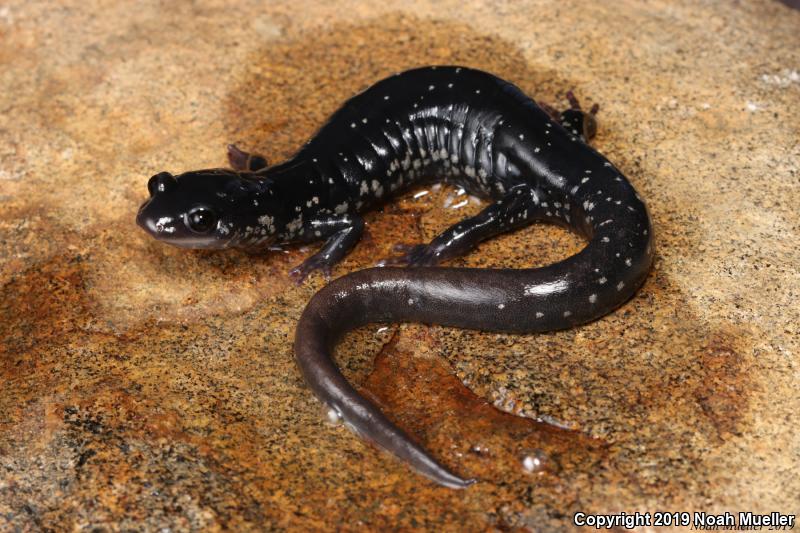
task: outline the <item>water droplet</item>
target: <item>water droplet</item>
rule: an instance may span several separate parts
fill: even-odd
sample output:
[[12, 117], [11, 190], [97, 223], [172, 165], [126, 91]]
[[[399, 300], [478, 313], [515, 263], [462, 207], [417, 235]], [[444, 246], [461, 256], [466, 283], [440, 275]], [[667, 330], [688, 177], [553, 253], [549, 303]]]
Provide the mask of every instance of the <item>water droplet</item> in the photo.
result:
[[337, 408], [324, 404], [323, 405], [323, 414], [326, 424], [333, 426], [338, 426], [342, 424], [343, 420], [342, 416], [340, 412]]
[[525, 471], [531, 473], [539, 472], [543, 470], [547, 458], [543, 451], [539, 450], [534, 450], [522, 456], [522, 466]]

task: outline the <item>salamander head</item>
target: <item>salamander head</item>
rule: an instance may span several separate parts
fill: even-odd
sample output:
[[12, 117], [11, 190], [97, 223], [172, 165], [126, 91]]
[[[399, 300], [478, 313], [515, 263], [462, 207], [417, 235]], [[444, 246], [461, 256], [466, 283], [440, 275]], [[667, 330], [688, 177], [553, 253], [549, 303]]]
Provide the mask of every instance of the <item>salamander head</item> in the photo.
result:
[[137, 224], [156, 239], [179, 247], [192, 248], [217, 249], [238, 246], [269, 246], [275, 235], [274, 216], [269, 216], [273, 202], [268, 180], [226, 169], [211, 169], [190, 172], [176, 176], [163, 172], [151, 177], [148, 183], [149, 198], [140, 208], [136, 218]]

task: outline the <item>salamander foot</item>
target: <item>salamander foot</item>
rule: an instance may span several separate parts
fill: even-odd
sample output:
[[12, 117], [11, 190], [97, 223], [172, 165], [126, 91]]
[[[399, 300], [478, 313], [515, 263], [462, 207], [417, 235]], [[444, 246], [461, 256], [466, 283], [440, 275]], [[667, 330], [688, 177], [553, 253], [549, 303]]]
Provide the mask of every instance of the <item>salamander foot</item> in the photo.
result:
[[301, 285], [308, 276], [315, 271], [319, 270], [328, 282], [330, 279], [332, 266], [328, 260], [316, 253], [289, 271], [289, 276], [297, 286]]
[[570, 105], [569, 109], [562, 111], [556, 120], [569, 132], [580, 137], [586, 143], [595, 136], [597, 129], [596, 115], [599, 110], [599, 104], [595, 103], [588, 112], [582, 110], [580, 103], [574, 94], [571, 90], [566, 92], [566, 97]]
[[268, 161], [262, 156], [242, 151], [233, 144], [228, 144], [227, 149], [228, 159], [231, 166], [234, 170], [255, 172], [268, 166]]
[[421, 244], [412, 245], [404, 244], [397, 244], [393, 246], [393, 250], [397, 255], [385, 259], [378, 263], [381, 266], [407, 266], [411, 267], [430, 266], [434, 266], [440, 262], [439, 256], [434, 248], [429, 245]]

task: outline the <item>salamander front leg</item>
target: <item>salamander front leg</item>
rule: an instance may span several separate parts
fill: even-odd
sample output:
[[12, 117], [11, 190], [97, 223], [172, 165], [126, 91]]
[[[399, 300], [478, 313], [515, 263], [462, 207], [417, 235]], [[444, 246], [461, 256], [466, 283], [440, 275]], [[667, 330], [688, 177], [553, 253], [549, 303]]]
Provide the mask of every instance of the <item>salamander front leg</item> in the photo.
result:
[[482, 241], [492, 237], [530, 224], [537, 221], [548, 221], [554, 218], [542, 196], [542, 192], [528, 185], [519, 185], [509, 190], [505, 197], [486, 208], [475, 216], [465, 219], [449, 228], [437, 236], [427, 245], [397, 245], [394, 250], [404, 254], [388, 259], [380, 264], [384, 265], [433, 266], [445, 260], [461, 256], [472, 250]]
[[267, 159], [262, 156], [242, 151], [232, 143], [227, 146], [228, 159], [232, 169], [239, 171], [246, 171], [255, 172], [263, 169], [267, 167], [268, 163]]
[[310, 234], [315, 238], [327, 238], [321, 249], [290, 271], [289, 275], [299, 286], [307, 276], [316, 270], [321, 270], [326, 277], [330, 276], [331, 268], [345, 257], [360, 239], [363, 233], [364, 225], [363, 219], [357, 215], [346, 214], [312, 221], [310, 225]]

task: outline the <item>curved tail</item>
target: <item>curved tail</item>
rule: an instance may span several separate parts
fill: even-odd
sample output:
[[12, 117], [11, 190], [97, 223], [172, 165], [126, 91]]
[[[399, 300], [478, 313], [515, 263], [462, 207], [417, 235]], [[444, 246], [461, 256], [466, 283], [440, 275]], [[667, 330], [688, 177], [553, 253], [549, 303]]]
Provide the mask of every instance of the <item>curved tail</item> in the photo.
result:
[[625, 257], [621, 258], [600, 234], [596, 234], [583, 251], [559, 263], [537, 269], [375, 268], [355, 272], [334, 280], [311, 299], [301, 317], [296, 330], [295, 355], [302, 374], [315, 395], [343, 418], [345, 424], [364, 438], [390, 451], [425, 476], [446, 487], [465, 488], [476, 481], [455, 475], [435, 460], [349, 384], [333, 361], [331, 351], [338, 338], [347, 331], [368, 323], [379, 322], [420, 322], [499, 332], [529, 333], [561, 329], [590, 321], [606, 314], [630, 298], [646, 276], [652, 260], [652, 248], [648, 232], [634, 234], [617, 229], [614, 241], [625, 240]]
[[318, 299], [316, 304], [309, 304], [300, 321], [295, 341], [295, 350], [297, 361], [306, 381], [319, 399], [338, 414], [347, 426], [365, 439], [387, 450], [414, 467], [417, 471], [444, 486], [457, 489], [465, 488], [474, 483], [475, 479], [464, 479], [451, 472], [435, 460], [401, 430], [388, 420], [380, 410], [356, 391], [346, 380], [334, 363], [330, 352], [331, 340], [338, 332], [334, 331], [319, 309], [321, 303]]

